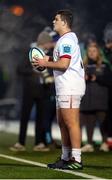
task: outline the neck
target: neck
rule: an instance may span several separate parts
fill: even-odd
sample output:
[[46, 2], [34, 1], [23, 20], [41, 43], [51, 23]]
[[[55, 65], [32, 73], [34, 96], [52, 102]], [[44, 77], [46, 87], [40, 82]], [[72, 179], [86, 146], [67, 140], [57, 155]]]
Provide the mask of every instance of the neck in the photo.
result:
[[66, 29], [63, 28], [59, 33], [60, 36], [62, 36], [67, 33], [72, 31], [71, 30], [71, 29], [68, 28]]

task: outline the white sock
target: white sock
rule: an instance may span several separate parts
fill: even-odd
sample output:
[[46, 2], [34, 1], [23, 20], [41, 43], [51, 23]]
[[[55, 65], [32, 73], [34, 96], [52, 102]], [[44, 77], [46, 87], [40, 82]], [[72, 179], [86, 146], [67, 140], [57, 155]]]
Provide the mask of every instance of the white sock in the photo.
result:
[[81, 161], [81, 149], [72, 148], [71, 156], [74, 157], [76, 161], [80, 163]]
[[64, 161], [68, 161], [70, 158], [71, 148], [66, 146], [62, 145], [62, 152], [61, 159], [66, 160]]

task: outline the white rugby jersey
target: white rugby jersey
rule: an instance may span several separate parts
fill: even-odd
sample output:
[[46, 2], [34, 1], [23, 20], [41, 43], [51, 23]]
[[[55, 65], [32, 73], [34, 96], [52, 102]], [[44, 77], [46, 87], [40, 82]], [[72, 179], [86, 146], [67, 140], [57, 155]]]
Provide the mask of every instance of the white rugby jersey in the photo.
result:
[[70, 62], [69, 66], [66, 71], [57, 70], [53, 70], [54, 74], [55, 84], [56, 91], [56, 95], [84, 95], [85, 91], [85, 86], [84, 71], [83, 64], [82, 60], [79, 46], [77, 37], [76, 37], [75, 33], [71, 32], [69, 32], [65, 34], [58, 40], [54, 49], [53, 56], [53, 61], [56, 61], [62, 57], [68, 58], [71, 59]]

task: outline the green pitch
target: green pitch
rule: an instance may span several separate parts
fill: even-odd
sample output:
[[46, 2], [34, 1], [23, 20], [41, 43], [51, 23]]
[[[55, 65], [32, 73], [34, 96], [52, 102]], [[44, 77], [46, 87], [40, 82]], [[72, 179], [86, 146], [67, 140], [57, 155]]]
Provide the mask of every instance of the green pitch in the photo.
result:
[[[0, 179], [88, 179], [88, 175], [90, 175], [91, 179], [95, 177], [103, 178], [108, 179], [112, 179], [112, 151], [107, 153], [97, 151], [93, 153], [84, 153], [82, 156], [84, 167], [84, 169], [80, 171], [77, 172], [82, 174], [78, 175], [64, 172], [48, 169], [47, 168], [31, 164], [22, 162], [17, 160], [12, 160], [8, 158], [5, 158], [0, 156]], [[24, 160], [22, 159], [27, 160], [32, 162], [41, 163], [48, 164], [46, 163], [52, 162], [57, 159], [57, 158], [61, 152], [61, 150], [60, 149], [56, 149], [52, 150], [49, 152], [33, 152], [32, 150], [34, 142], [34, 138], [32, 137], [27, 137], [26, 148], [27, 146], [27, 151], [25, 152], [10, 152], [9, 147], [13, 145], [17, 140], [17, 136], [14, 134], [7, 133], [3, 132], [0, 132], [0, 154], [3, 155], [8, 155], [8, 157], [14, 157]]]

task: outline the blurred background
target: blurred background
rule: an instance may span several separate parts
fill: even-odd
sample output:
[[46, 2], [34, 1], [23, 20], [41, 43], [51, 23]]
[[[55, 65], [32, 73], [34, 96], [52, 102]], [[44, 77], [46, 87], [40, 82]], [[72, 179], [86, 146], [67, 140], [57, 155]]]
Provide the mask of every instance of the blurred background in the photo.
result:
[[[21, 95], [22, 91], [20, 77], [19, 78], [16, 71], [18, 66], [24, 58], [24, 52], [30, 47], [31, 43], [35, 42], [39, 33], [44, 29], [49, 26], [52, 30], [52, 24], [53, 18], [57, 10], [65, 8], [66, 9], [68, 8], [72, 10], [74, 15], [73, 31], [76, 32], [77, 36], [78, 36], [81, 48], [85, 45], [83, 44], [87, 42], [88, 36], [92, 34], [97, 40], [102, 47], [104, 43], [104, 29], [108, 23], [112, 22], [112, 14], [111, 16], [112, 8], [112, 1], [110, 0], [78, 0], [45, 0], [0, 0], [0, 130], [2, 131], [8, 129], [12, 125], [8, 122], [12, 122], [16, 124], [17, 120], [19, 120], [20, 116], [21, 102]], [[30, 119], [34, 119], [35, 109], [33, 108]], [[98, 133], [99, 137], [95, 137], [101, 139], [101, 137]], [[14, 128], [11, 129], [14, 131]], [[18, 123], [17, 128], [18, 130]]]

